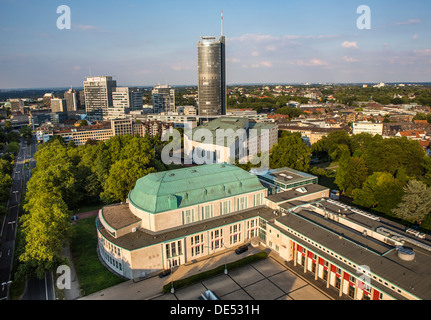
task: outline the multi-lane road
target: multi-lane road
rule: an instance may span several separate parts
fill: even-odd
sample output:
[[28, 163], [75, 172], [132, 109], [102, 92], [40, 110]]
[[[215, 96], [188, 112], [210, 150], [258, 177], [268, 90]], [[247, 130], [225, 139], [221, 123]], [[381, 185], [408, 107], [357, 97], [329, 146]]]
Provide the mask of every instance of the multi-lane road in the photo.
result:
[[[16, 159], [13, 171], [13, 182], [11, 190], [11, 197], [8, 204], [8, 214], [5, 215], [0, 231], [1, 235], [0, 258], [0, 300], [8, 299], [12, 276], [11, 272], [14, 256], [17, 224], [19, 223], [19, 205], [28, 180], [31, 176], [31, 169], [35, 167], [35, 162], [33, 156], [37, 149], [37, 143], [34, 138], [29, 146], [23, 139], [20, 144], [20, 149]], [[36, 283], [37, 287], [40, 288], [39, 283], [46, 286], [45, 292], [49, 292], [47, 284], [52, 280], [48, 279], [43, 279], [39, 281], [33, 279], [28, 282], [26, 295], [27, 299], [52, 299], [52, 294], [40, 294], [38, 289], [36, 294], [32, 294], [33, 289], [32, 285]], [[25, 164], [28, 159], [28, 165]]]

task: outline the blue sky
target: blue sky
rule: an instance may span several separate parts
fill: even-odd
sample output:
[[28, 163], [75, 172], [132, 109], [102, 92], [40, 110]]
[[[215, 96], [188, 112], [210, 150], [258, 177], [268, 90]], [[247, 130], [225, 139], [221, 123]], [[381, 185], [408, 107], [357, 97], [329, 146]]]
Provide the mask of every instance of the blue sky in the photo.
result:
[[[112, 75], [119, 85], [151, 86], [159, 83], [176, 85], [197, 84], [197, 42], [202, 35], [219, 36], [221, 9], [224, 17], [224, 31], [227, 41], [227, 84], [247, 83], [410, 82], [431, 81], [431, 21], [428, 17], [431, 10], [431, 1], [346, 0], [342, 1], [233, 0], [223, 1], [166, 0], [162, 1], [132, 0], [64, 1], [44, 0], [38, 1], [0, 0], [0, 88], [66, 87], [70, 86], [79, 87], [87, 75]], [[56, 27], [59, 5], [69, 5], [71, 12], [71, 30], [61, 30]], [[359, 5], [368, 5], [371, 11], [371, 30], [360, 30], [355, 23], [360, 15], [356, 12]]]

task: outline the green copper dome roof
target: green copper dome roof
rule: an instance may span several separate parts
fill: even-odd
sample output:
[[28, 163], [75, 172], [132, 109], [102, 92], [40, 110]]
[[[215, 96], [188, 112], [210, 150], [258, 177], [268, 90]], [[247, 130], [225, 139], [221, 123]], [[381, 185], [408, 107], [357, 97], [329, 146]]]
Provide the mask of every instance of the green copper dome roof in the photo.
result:
[[231, 164], [224, 163], [222, 164], [212, 164], [148, 174], [136, 182], [135, 187], [129, 194], [129, 202], [134, 206], [149, 213], [158, 213], [185, 207], [251, 192], [266, 189], [261, 184], [256, 176], [242, 169]]

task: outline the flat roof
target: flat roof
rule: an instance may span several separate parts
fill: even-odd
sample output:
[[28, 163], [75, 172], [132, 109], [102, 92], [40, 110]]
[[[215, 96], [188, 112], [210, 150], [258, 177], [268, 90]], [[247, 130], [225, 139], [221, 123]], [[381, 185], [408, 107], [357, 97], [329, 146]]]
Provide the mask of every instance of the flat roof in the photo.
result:
[[[302, 208], [276, 219], [275, 227], [279, 223], [298, 232], [318, 244], [334, 252], [358, 266], [368, 266], [372, 273], [383, 279], [383, 283], [371, 278], [371, 284], [383, 288], [387, 288], [382, 284], [386, 281], [422, 299], [431, 299], [431, 253], [425, 249], [409, 244], [405, 245], [414, 249], [415, 255], [414, 261], [405, 261], [399, 258], [396, 247], [384, 243], [350, 228], [310, 210]], [[353, 266], [339, 260], [315, 246], [283, 229], [278, 226], [279, 230], [320, 255], [350, 271], [352, 275], [358, 276], [357, 271]], [[368, 219], [369, 226], [383, 226], [382, 221], [376, 221]], [[406, 299], [394, 291], [386, 291], [397, 299]], [[347, 218], [359, 218], [357, 213], [346, 214]]]
[[[311, 194], [322, 191], [329, 190], [329, 188], [316, 184], [309, 184], [301, 186], [297, 188], [277, 193], [272, 195], [267, 195], [267, 199], [275, 203], [287, 202], [287, 201], [303, 196], [307, 196], [305, 195]], [[305, 188], [307, 191], [303, 193], [295, 190], [299, 188]]]
[[307, 180], [311, 178], [317, 178], [316, 176], [300, 171], [286, 167], [281, 168], [268, 170], [264, 169], [253, 169], [249, 171], [259, 177], [262, 177], [269, 180], [279, 182], [285, 184], [289, 183], [289, 184]]
[[103, 207], [102, 209], [102, 216], [103, 218], [109, 226], [117, 230], [127, 226], [131, 224], [136, 223], [142, 220], [136, 216], [130, 211], [128, 203], [122, 203], [120, 204], [115, 204]]
[[261, 206], [236, 212], [235, 213], [224, 215], [198, 222], [193, 223], [161, 232], [154, 233], [149, 231], [140, 229], [135, 232], [129, 233], [121, 237], [115, 238], [105, 229], [98, 222], [98, 228], [101, 234], [110, 242], [120, 247], [130, 251], [139, 249], [153, 245], [175, 240], [223, 226], [235, 223], [255, 217], [262, 217], [266, 220], [272, 219], [277, 216], [273, 212], [274, 210], [265, 206]]

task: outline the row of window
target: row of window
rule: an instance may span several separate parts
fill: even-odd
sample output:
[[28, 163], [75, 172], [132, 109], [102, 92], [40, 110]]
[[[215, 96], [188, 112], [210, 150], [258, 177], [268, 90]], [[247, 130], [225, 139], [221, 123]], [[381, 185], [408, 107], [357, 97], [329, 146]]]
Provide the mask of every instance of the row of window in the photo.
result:
[[288, 228], [286, 228], [287, 230], [288, 231], [301, 239], [307, 242], [326, 253], [343, 262], [359, 271], [361, 271], [364, 275], [369, 277], [375, 280], [400, 294], [406, 293], [401, 290], [402, 289], [397, 288], [393, 285], [390, 285], [388, 282], [372, 273], [367, 270], [363, 269], [362, 266], [358, 266], [355, 264], [346, 259], [341, 256], [338, 255], [332, 251], [323, 247], [319, 244], [306, 237], [299, 233], [295, 232], [295, 231]]
[[119, 261], [111, 256], [111, 255], [102, 248], [101, 252], [103, 260], [109, 265], [114, 268], [118, 269], [119, 271], [123, 271], [122, 261]]
[[179, 255], [182, 255], [182, 247], [181, 240], [178, 241], [169, 243], [165, 245], [167, 259], [170, 259], [171, 257], [175, 257]]
[[[195, 222], [195, 211], [194, 207], [189, 209], [182, 210], [182, 218], [183, 224], [187, 224]], [[202, 206], [200, 214], [201, 220], [208, 219], [214, 217], [214, 204], [207, 204], [209, 205]], [[232, 207], [232, 200], [228, 200], [220, 202], [220, 215], [224, 215], [233, 212]], [[237, 199], [237, 210], [243, 210], [248, 208], [248, 197], [244, 196]], [[254, 195], [254, 206], [258, 206], [263, 204], [263, 193], [259, 193]]]
[[[104, 238], [100, 238], [100, 242], [102, 246], [106, 250], [108, 250], [114, 253], [119, 256], [121, 256], [121, 248], [114, 245], [110, 242], [105, 240]], [[106, 248], [105, 246], [106, 243]]]

